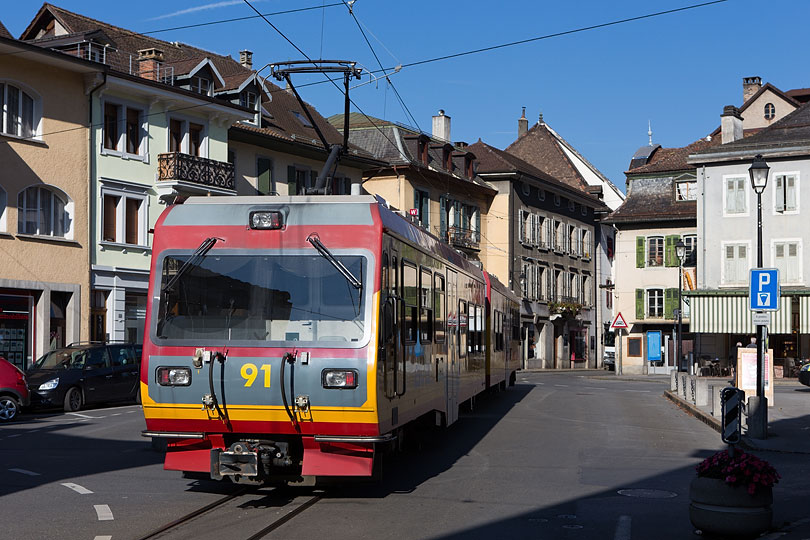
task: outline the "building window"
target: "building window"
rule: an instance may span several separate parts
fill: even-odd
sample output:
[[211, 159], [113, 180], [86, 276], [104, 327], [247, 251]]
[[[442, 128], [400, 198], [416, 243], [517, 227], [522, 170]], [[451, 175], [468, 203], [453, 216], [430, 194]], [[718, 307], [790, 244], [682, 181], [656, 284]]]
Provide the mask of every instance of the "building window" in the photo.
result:
[[746, 185], [747, 181], [746, 177], [730, 177], [725, 179], [724, 200], [725, 215], [744, 214], [747, 212], [746, 203]]
[[613, 309], [613, 291], [612, 280], [609, 278], [606, 279], [605, 290], [606, 297], [605, 300], [605, 305], [607, 309]]
[[146, 192], [134, 193], [126, 190], [102, 186], [102, 212], [101, 221], [102, 225], [101, 238], [102, 242], [142, 246], [146, 246], [146, 235], [147, 209], [148, 205]]
[[105, 101], [103, 109], [103, 135], [102, 140], [103, 150], [131, 155], [145, 155], [145, 115], [143, 110]]
[[648, 245], [647, 252], [647, 267], [658, 267], [663, 266], [664, 260], [664, 237], [648, 237], [647, 240]]
[[612, 234], [606, 237], [606, 255], [609, 260], [613, 262], [614, 256], [614, 238]]
[[797, 241], [775, 241], [773, 244], [774, 265], [779, 271], [780, 281], [783, 283], [800, 283], [802, 280], [800, 254], [800, 243]]
[[767, 103], [764, 107], [764, 118], [767, 120], [772, 120], [775, 116], [775, 106], [771, 103]]
[[576, 226], [569, 225], [567, 238], [568, 244], [568, 251], [570, 255], [574, 255], [578, 256], [580, 254], [579, 237]]
[[697, 199], [697, 183], [694, 179], [689, 181], [679, 181], [675, 183], [676, 197], [676, 201], [692, 201]]
[[31, 138], [38, 135], [40, 119], [41, 104], [38, 99], [15, 85], [8, 83], [0, 83], [0, 133], [26, 138]]
[[775, 176], [774, 189], [775, 211], [780, 213], [797, 211], [798, 191], [799, 183], [797, 179], [798, 174], [781, 174]]
[[429, 192], [416, 189], [414, 191], [414, 207], [417, 211], [417, 217], [423, 227], [428, 228], [430, 223], [429, 217], [430, 199]]
[[67, 197], [53, 189], [42, 186], [34, 186], [20, 192], [18, 198], [18, 233], [23, 234], [68, 238], [72, 238], [72, 203]]
[[206, 78], [198, 76], [192, 76], [189, 81], [189, 87], [191, 91], [204, 95], [211, 96], [211, 81]]
[[647, 289], [647, 306], [646, 315], [650, 318], [663, 318], [664, 312], [664, 289]]
[[240, 106], [255, 110], [256, 107], [257, 95], [256, 93], [247, 91], [242, 91], [239, 96], [239, 102]]
[[3, 232], [7, 230], [6, 218], [7, 212], [7, 193], [0, 186], [0, 232]]
[[178, 118], [171, 118], [169, 121], [169, 151], [183, 153], [199, 157], [207, 157], [206, 145], [207, 141], [206, 126]]
[[256, 189], [260, 194], [267, 195], [275, 194], [275, 186], [273, 181], [272, 166], [272, 161], [267, 158], [258, 157], [257, 160], [257, 182]]
[[726, 284], [734, 284], [747, 283], [749, 267], [748, 260], [748, 248], [747, 244], [727, 244], [723, 246], [723, 277], [722, 282]]
[[555, 206], [560, 206], [561, 202], [561, 199], [559, 195], [558, 194], [554, 194], [553, 199]]
[[538, 199], [542, 201], [546, 200], [545, 199], [545, 190], [541, 189], [538, 189]]
[[695, 267], [697, 262], [697, 235], [683, 235], [682, 240], [686, 247], [685, 250], [685, 255], [683, 263], [683, 267]]
[[331, 194], [336, 195], [351, 195], [351, 185], [352, 183], [350, 178], [340, 177], [333, 177], [331, 185]]
[[531, 191], [531, 187], [530, 186], [527, 182], [523, 182], [522, 185], [522, 191], [524, 195], [529, 196]]
[[307, 117], [303, 114], [295, 110], [291, 110], [290, 113], [305, 127], [312, 128], [313, 126]]
[[591, 255], [591, 231], [583, 229], [581, 232], [581, 254], [583, 258], [590, 259]]

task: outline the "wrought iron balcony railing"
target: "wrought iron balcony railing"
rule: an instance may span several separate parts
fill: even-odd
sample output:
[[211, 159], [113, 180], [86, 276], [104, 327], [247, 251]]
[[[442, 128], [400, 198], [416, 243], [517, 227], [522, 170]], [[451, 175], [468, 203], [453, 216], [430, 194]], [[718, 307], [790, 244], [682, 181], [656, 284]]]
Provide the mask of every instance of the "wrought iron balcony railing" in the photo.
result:
[[451, 245], [455, 247], [478, 250], [480, 245], [480, 233], [477, 231], [455, 227], [450, 227], [448, 230], [448, 240]]
[[182, 181], [201, 186], [235, 191], [235, 183], [234, 166], [228, 163], [177, 152], [158, 154], [158, 181]]

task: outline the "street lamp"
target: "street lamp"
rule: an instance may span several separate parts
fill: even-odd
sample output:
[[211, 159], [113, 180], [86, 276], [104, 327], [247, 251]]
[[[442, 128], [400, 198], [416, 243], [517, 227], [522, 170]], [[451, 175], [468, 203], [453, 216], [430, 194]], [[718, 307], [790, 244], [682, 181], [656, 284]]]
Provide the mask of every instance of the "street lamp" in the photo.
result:
[[682, 270], [686, 252], [686, 246], [680, 238], [675, 245], [675, 252], [679, 262], [679, 278], [678, 297], [677, 320], [677, 333], [676, 352], [677, 370], [682, 372]]
[[[749, 432], [753, 438], [765, 439], [767, 435], [767, 398], [764, 391], [764, 359], [765, 325], [757, 325], [757, 385], [756, 396], [749, 398], [748, 406], [749, 414]], [[749, 174], [752, 187], [757, 196], [757, 268], [762, 268], [763, 264], [762, 245], [762, 214], [761, 197], [767, 185], [769, 169], [761, 154], [757, 154], [754, 159], [749, 169]]]

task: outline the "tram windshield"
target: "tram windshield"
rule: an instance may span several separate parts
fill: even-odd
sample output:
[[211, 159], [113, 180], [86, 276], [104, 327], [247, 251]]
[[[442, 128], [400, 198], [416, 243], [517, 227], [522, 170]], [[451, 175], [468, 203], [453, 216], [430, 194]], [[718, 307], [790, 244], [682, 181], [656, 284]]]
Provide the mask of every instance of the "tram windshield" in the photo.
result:
[[[178, 270], [193, 255], [167, 256], [163, 259], [161, 283], [172, 283], [161, 293], [155, 330], [157, 340], [187, 340], [202, 343], [212, 340], [256, 342], [307, 342], [328, 346], [352, 345], [363, 340], [365, 329], [365, 311], [364, 288], [357, 289], [322, 255], [209, 255], [195, 261], [175, 280]], [[335, 255], [337, 259], [363, 283], [367, 272], [367, 260], [361, 256]]]

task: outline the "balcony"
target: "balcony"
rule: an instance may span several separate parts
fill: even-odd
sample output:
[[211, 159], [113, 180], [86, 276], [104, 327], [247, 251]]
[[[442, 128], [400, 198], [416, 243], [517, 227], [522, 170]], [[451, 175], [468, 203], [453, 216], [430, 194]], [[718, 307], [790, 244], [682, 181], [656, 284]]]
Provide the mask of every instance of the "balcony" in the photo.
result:
[[454, 247], [474, 251], [480, 251], [480, 233], [477, 231], [455, 227], [450, 227], [447, 232], [448, 236], [448, 242]]
[[211, 195], [236, 195], [234, 166], [228, 163], [177, 152], [158, 154], [158, 178], [157, 189], [162, 198], [166, 195], [178, 196]]

